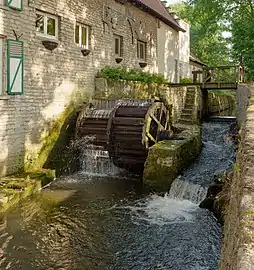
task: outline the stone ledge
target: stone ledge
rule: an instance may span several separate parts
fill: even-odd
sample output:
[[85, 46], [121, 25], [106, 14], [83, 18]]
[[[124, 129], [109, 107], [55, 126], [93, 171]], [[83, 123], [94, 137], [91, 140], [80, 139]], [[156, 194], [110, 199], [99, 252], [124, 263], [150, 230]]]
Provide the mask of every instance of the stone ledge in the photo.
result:
[[181, 125], [180, 129], [184, 131], [178, 134], [178, 136], [182, 140], [172, 140], [162, 141], [154, 145], [150, 150], [145, 165], [143, 177], [143, 181], [145, 186], [154, 191], [168, 191], [175, 177], [187, 167], [197, 158], [202, 148], [201, 131], [200, 127], [195, 125], [191, 126], [187, 126]]
[[[254, 261], [254, 173], [253, 160], [254, 138], [254, 132], [253, 125], [254, 121], [253, 104], [249, 104], [249, 107], [246, 106], [246, 98], [249, 92], [245, 89], [246, 93], [239, 97], [238, 103], [240, 103], [238, 115], [241, 119], [240, 141], [235, 168], [234, 175], [231, 185], [229, 196], [230, 200], [227, 206], [227, 210], [225, 218], [224, 232], [224, 236], [221, 254], [220, 270], [248, 270], [253, 269]], [[254, 87], [251, 88], [252, 96], [254, 98]], [[250, 102], [254, 102], [251, 99]]]
[[39, 172], [26, 173], [25, 175], [11, 176], [0, 178], [0, 212], [3, 212], [12, 207], [18, 204], [20, 200], [30, 196], [35, 193], [39, 191], [41, 187], [45, 185], [55, 179], [55, 175], [54, 171], [48, 170], [43, 170]]

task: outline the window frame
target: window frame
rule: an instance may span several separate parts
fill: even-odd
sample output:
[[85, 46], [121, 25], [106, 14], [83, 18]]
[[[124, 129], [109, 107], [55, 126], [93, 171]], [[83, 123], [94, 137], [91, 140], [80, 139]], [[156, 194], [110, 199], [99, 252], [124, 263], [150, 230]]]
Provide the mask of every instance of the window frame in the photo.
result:
[[[83, 49], [89, 49], [90, 45], [89, 43], [90, 39], [90, 26], [77, 22], [76, 22], [74, 30], [74, 41], [76, 45]], [[85, 28], [86, 30], [87, 35], [86, 36], [86, 45], [83, 45], [82, 42], [83, 38], [82, 40], [82, 28]], [[77, 25], [79, 28], [79, 43], [76, 42], [76, 29]]]
[[[58, 40], [59, 36], [59, 17], [42, 11], [36, 10], [36, 16], [39, 15], [43, 16], [44, 20], [43, 25], [44, 29], [43, 33], [39, 31], [36, 28], [36, 33], [37, 35], [53, 39]], [[48, 19], [54, 19], [55, 21], [55, 34], [54, 36], [47, 33], [48, 31]]]
[[[147, 42], [145, 42], [141, 40], [137, 40], [137, 58], [142, 61], [146, 61], [147, 59]], [[143, 53], [144, 55], [144, 56], [142, 59], [140, 55], [141, 55], [141, 47], [145, 48], [144, 49]]]
[[[114, 53], [115, 57], [122, 58], [123, 56], [123, 36], [122, 36], [115, 34], [114, 35]], [[119, 41], [118, 46], [119, 53], [117, 55], [116, 50], [116, 40], [118, 40]]]

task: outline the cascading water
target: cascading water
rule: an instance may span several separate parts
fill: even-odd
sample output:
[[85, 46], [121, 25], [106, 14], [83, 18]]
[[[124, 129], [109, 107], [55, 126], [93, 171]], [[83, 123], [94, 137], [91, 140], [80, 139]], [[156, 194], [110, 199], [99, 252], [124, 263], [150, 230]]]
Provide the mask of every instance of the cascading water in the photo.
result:
[[121, 171], [120, 169], [115, 166], [112, 162], [109, 157], [109, 153], [103, 147], [90, 144], [91, 145], [86, 145], [86, 146], [82, 151], [81, 158], [82, 162], [81, 166], [82, 170], [83, 173], [95, 176], [95, 175], [102, 176], [114, 176], [118, 175]]
[[198, 204], [206, 198], [207, 194], [207, 187], [203, 187], [199, 184], [194, 184], [187, 181], [181, 180], [181, 177], [178, 177], [173, 183], [167, 196], [172, 199], [181, 200], [187, 200], [194, 203], [194, 204]]
[[[84, 149], [83, 153], [86, 160], [83, 164], [84, 172], [57, 180], [50, 187], [38, 195], [25, 202], [7, 217], [0, 229], [0, 269], [30, 269], [117, 270], [141, 270], [154, 269], [163, 270], [167, 269], [180, 270], [218, 270], [218, 265], [221, 235], [221, 228], [214, 216], [207, 210], [198, 207], [199, 202], [204, 198], [207, 188], [213, 183], [215, 175], [229, 169], [234, 161], [234, 144], [231, 138], [233, 123], [215, 123], [209, 122], [203, 124], [203, 141], [204, 145], [200, 158], [175, 180], [168, 194], [161, 196], [155, 194], [151, 195], [144, 193], [139, 181], [120, 177], [105, 177], [105, 172], [115, 172], [108, 164], [108, 158], [106, 153], [97, 148]], [[96, 173], [92, 180], [88, 176], [92, 173]]]

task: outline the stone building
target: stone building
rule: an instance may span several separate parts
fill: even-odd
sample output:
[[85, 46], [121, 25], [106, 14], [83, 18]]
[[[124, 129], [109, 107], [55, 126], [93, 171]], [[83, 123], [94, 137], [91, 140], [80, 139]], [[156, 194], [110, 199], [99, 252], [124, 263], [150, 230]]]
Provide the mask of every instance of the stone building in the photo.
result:
[[[162, 3], [158, 0], [29, 0], [0, 0], [0, 176], [17, 172], [25, 169], [32, 170], [42, 165], [45, 160], [43, 153], [49, 151], [57, 138], [61, 124], [70, 110], [70, 106], [89, 100], [93, 96], [94, 86], [94, 79], [98, 71], [105, 66], [124, 66], [132, 68], [140, 68], [152, 72], [158, 72], [158, 62], [163, 61], [169, 62], [164, 56], [168, 48], [175, 47], [171, 55], [169, 68], [173, 68], [171, 61], [178, 61], [178, 32], [182, 30], [181, 26], [166, 10]], [[168, 47], [162, 46], [158, 49], [158, 42], [164, 42], [163, 37], [166, 31], [173, 33], [167, 42], [171, 43]], [[160, 26], [165, 30], [161, 33]], [[172, 72], [171, 77], [175, 76]]]
[[191, 52], [189, 57], [190, 65], [190, 69], [191, 75], [193, 71], [199, 71], [200, 73], [195, 76], [197, 76], [196, 78], [197, 82], [203, 82], [203, 67], [207, 67], [207, 65], [199, 59], [192, 53]]

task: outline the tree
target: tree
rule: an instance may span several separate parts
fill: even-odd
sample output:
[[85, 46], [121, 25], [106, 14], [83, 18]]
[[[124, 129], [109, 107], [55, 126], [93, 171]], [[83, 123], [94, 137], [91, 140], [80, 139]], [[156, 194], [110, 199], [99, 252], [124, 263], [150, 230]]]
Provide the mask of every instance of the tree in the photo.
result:
[[223, 37], [223, 31], [227, 30], [226, 24], [222, 20], [217, 21], [221, 14], [220, 1], [218, 3], [214, 3], [207, 1], [207, 5], [204, 5], [203, 0], [198, 0], [196, 1], [192, 1], [179, 4], [171, 5], [171, 9], [177, 13], [180, 17], [188, 22], [191, 26], [190, 30], [191, 46], [191, 51], [199, 58], [204, 62], [211, 66], [221, 65], [225, 65], [229, 63], [230, 50], [229, 49], [229, 40]]
[[[254, 4], [253, 0], [189, 0], [183, 4], [180, 10], [179, 7], [171, 7], [178, 9], [183, 19], [187, 19], [191, 24], [191, 47], [193, 51], [198, 57], [202, 58], [210, 64], [213, 60], [219, 64], [225, 61], [229, 56], [230, 51], [230, 59], [234, 61], [234, 63], [238, 63], [239, 59], [243, 59], [243, 63], [248, 69], [248, 78], [254, 81]], [[232, 37], [228, 39], [223, 38], [223, 31], [231, 31]], [[221, 56], [221, 59], [216, 58], [216, 53]], [[227, 49], [230, 44], [233, 50]], [[189, 13], [190, 9], [193, 12]]]

